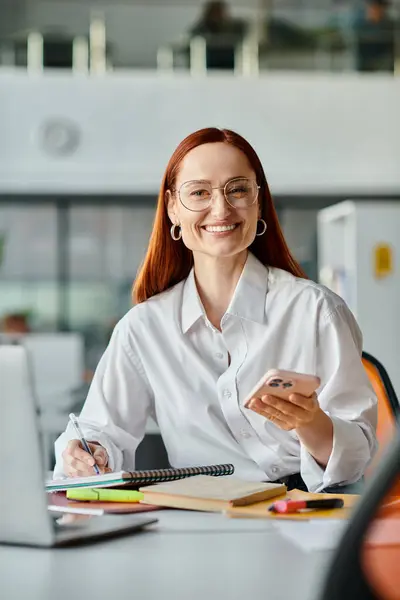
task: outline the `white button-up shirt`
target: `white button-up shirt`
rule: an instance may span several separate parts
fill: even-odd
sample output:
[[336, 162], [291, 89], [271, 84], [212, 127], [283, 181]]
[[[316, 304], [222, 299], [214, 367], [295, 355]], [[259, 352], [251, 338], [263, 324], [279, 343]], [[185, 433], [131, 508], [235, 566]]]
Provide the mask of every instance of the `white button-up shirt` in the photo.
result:
[[[171, 465], [175, 467], [227, 463], [234, 463], [236, 476], [249, 480], [272, 481], [299, 471], [310, 490], [317, 491], [335, 483], [356, 481], [361, 477], [375, 450], [376, 400], [361, 362], [362, 338], [354, 318], [342, 299], [324, 287], [275, 268], [266, 268], [250, 253], [229, 306], [221, 322], [221, 332], [213, 327], [207, 318], [198, 295], [193, 270], [185, 281], [131, 309], [116, 326], [109, 345], [100, 361], [81, 415], [82, 429], [88, 440], [98, 441], [109, 453], [109, 464], [113, 470], [134, 470], [136, 448], [144, 436], [146, 423], [149, 415], [158, 423]], [[318, 396], [320, 405], [333, 421], [333, 451], [324, 470], [300, 443], [295, 431], [283, 431], [268, 420], [243, 406], [245, 397], [270, 367], [318, 375], [321, 380]], [[69, 426], [56, 442], [56, 476], [62, 474], [62, 452], [69, 439], [76, 437]]]

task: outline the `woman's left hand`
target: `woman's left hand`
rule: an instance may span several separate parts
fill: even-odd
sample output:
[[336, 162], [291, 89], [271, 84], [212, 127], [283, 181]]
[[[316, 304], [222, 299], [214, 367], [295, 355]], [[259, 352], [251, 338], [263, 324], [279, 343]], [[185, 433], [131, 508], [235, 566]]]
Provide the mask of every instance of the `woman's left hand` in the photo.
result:
[[288, 401], [272, 395], [267, 395], [260, 397], [254, 397], [248, 402], [247, 407], [269, 420], [282, 430], [288, 431], [302, 427], [311, 424], [317, 415], [321, 410], [318, 401], [317, 395], [315, 393], [310, 397], [303, 396], [299, 394], [291, 394]]

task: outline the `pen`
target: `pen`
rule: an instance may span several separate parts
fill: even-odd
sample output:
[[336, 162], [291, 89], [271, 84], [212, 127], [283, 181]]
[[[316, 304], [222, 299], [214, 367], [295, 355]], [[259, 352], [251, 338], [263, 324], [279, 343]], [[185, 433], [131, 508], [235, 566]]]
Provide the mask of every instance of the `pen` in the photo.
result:
[[268, 510], [274, 512], [282, 514], [292, 513], [304, 509], [327, 509], [342, 508], [344, 504], [343, 500], [338, 498], [334, 498], [330, 499], [302, 500], [280, 500], [271, 505]]
[[[75, 430], [84, 449], [87, 452], [94, 458], [93, 454], [86, 440], [83, 435], [82, 431], [81, 431], [77, 417], [72, 413], [70, 413], [69, 418]], [[96, 461], [93, 467], [97, 475], [100, 475], [100, 471], [96, 463]]]

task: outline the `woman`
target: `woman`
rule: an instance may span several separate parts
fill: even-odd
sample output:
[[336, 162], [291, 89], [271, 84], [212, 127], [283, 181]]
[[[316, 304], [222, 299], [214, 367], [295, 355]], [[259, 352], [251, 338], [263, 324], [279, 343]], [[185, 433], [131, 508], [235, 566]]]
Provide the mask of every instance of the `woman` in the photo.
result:
[[[262, 165], [250, 144], [233, 131], [210, 128], [191, 133], [178, 147], [171, 158], [162, 183], [154, 225], [147, 254], [133, 290], [136, 304], [116, 326], [108, 348], [99, 363], [81, 417], [84, 434], [92, 441], [97, 465], [103, 470], [133, 470], [135, 450], [143, 438], [147, 417], [151, 416], [158, 422], [172, 467], [233, 462], [236, 476], [250, 480], [284, 481], [289, 485], [319, 491], [337, 484], [351, 484], [361, 479], [375, 449], [376, 403], [361, 362], [361, 335], [355, 320], [342, 299], [325, 288], [307, 280], [286, 246], [274, 209]], [[269, 367], [319, 375], [322, 385], [312, 399], [293, 394], [288, 402], [269, 396], [251, 399], [249, 409], [243, 406], [247, 395]], [[57, 472], [76, 477], [92, 474], [94, 461], [82, 448], [70, 428], [56, 441]]]

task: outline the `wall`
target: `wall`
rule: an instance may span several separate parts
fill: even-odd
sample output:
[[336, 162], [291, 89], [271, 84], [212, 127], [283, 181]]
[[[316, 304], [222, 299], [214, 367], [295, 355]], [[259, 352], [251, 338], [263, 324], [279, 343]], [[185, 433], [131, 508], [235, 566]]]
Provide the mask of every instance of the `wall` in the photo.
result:
[[[68, 214], [68, 272], [70, 279], [66, 301], [69, 325], [74, 328], [91, 325], [107, 325], [128, 310], [131, 304], [130, 287], [138, 268], [144, 257], [154, 217], [154, 206], [142, 207], [124, 206], [114, 203], [108, 206], [97, 205], [87, 206], [73, 205]], [[32, 313], [34, 326], [46, 329], [54, 327], [58, 316], [60, 288], [57, 275], [58, 264], [57, 253], [57, 217], [55, 207], [49, 203], [35, 204], [30, 205], [0, 204], [0, 240], [4, 237], [4, 256], [0, 256], [0, 316], [15, 311], [28, 311]]]
[[27, 15], [26, 4], [26, 0], [1, 0], [0, 5], [0, 41], [3, 36], [7, 36], [18, 31], [23, 29], [26, 22]]
[[[99, 77], [70, 76], [56, 73], [35, 76], [20, 72], [2, 70], [0, 74], [0, 193], [123, 193], [136, 194], [157, 192], [163, 171], [174, 148], [184, 136], [198, 128], [211, 125], [232, 128], [246, 136], [255, 147], [263, 161], [273, 194], [400, 194], [400, 80], [389, 76], [332, 75], [324, 74], [266, 74], [257, 78], [237, 78], [227, 75], [192, 78], [188, 75], [172, 76], [132, 72]], [[74, 132], [63, 131], [64, 125], [78, 132], [78, 146], [74, 148]], [[71, 154], [63, 155], [61, 151], [72, 142]]]
[[292, 253], [301, 264], [311, 279], [317, 280], [318, 276], [317, 269], [317, 210], [310, 210], [289, 208], [280, 212], [280, 221], [285, 237], [287, 243]]

